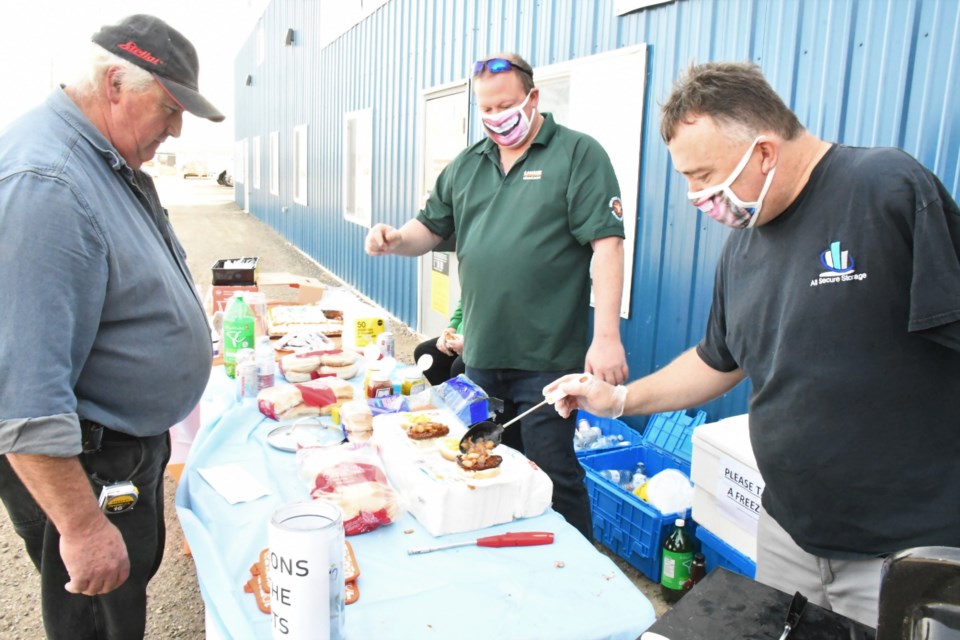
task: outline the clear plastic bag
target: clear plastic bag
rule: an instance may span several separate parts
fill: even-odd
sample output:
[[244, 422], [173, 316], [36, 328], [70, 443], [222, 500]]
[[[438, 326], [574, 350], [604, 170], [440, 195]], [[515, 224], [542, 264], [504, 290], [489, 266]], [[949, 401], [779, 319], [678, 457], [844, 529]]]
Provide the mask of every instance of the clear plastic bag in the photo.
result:
[[355, 535], [368, 532], [393, 522], [401, 512], [399, 496], [389, 484], [381, 461], [375, 447], [365, 442], [349, 442], [337, 445], [300, 448], [296, 455], [298, 472], [307, 485], [312, 498], [331, 501], [342, 510], [346, 535]]

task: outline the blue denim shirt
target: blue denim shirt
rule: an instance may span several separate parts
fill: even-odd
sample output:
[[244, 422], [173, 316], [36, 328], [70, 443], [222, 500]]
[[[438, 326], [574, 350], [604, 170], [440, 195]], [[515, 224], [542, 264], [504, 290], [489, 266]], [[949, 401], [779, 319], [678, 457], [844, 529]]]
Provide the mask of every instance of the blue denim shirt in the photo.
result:
[[211, 347], [209, 327], [180, 246], [160, 204], [153, 180], [142, 171], [132, 169], [61, 88], [0, 134], [0, 299], [0, 451], [66, 457], [82, 451], [78, 416], [136, 436], [158, 435], [186, 416], [199, 401], [210, 373]]

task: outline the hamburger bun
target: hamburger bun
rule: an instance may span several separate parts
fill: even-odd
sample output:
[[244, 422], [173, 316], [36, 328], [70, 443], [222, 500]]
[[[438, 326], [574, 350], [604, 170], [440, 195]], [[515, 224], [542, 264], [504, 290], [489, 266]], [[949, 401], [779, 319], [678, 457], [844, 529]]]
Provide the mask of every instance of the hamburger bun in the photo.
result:
[[501, 469], [499, 466], [475, 471], [467, 470], [458, 465], [458, 470], [462, 477], [469, 480], [488, 479], [500, 475]]
[[440, 454], [443, 458], [452, 462], [456, 462], [457, 458], [460, 454], [459, 447], [459, 443], [460, 439], [455, 437], [443, 437], [437, 444], [437, 448]]
[[332, 367], [345, 367], [353, 364], [357, 362], [358, 358], [357, 354], [350, 351], [337, 350], [335, 351], [322, 353], [320, 356], [320, 364]]
[[318, 371], [321, 376], [325, 376], [334, 375], [341, 379], [349, 379], [355, 377], [359, 371], [359, 366], [355, 363], [354, 363], [343, 366], [330, 366], [326, 365], [320, 366]]

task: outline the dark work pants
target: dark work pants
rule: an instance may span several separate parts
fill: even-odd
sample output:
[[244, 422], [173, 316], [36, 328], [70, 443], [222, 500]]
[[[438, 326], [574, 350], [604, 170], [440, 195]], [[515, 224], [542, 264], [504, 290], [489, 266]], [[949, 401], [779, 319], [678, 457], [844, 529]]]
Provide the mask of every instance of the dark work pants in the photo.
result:
[[130, 479], [139, 490], [138, 500], [133, 510], [107, 516], [121, 532], [126, 543], [131, 566], [129, 579], [116, 590], [104, 595], [88, 596], [68, 593], [64, 586], [70, 579], [59, 553], [60, 534], [36, 503], [11, 467], [5, 455], [0, 457], [0, 495], [16, 531], [24, 541], [28, 553], [41, 575], [41, 599], [43, 619], [47, 637], [52, 640], [135, 640], [143, 637], [146, 617], [146, 586], [159, 567], [163, 553], [165, 538], [163, 506], [163, 472], [170, 455], [170, 441], [167, 433], [147, 438], [135, 439], [105, 431], [102, 446], [98, 452], [80, 455], [80, 459], [97, 497], [103, 485]]
[[436, 346], [437, 338], [420, 343], [414, 350], [414, 361], [418, 360], [424, 353], [433, 356], [433, 366], [423, 373], [432, 386], [436, 386], [465, 372], [465, 366], [461, 356], [456, 354], [452, 356], [442, 353]]
[[[589, 540], [593, 541], [591, 510], [589, 498], [584, 481], [585, 473], [574, 451], [575, 413], [566, 419], [562, 418], [552, 406], [545, 406], [522, 419], [519, 425], [513, 424], [504, 431], [503, 444], [519, 449], [548, 475], [553, 483], [553, 508]], [[537, 372], [501, 369], [477, 369], [467, 366], [466, 375], [490, 396], [504, 400], [504, 413], [496, 420], [502, 423], [544, 401], [542, 390], [545, 386], [563, 375], [581, 372], [577, 370], [553, 372]], [[518, 432], [522, 442], [517, 442]]]

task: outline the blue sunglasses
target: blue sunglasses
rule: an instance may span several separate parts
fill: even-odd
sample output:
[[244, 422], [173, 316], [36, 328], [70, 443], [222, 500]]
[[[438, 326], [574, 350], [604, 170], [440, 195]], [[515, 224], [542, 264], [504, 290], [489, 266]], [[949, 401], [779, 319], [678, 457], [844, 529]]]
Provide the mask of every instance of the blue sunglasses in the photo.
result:
[[532, 78], [533, 76], [532, 70], [525, 66], [510, 61], [504, 58], [492, 58], [487, 60], [482, 60], [475, 62], [473, 69], [473, 75], [476, 76], [482, 73], [484, 69], [491, 73], [496, 74], [503, 73], [515, 69], [526, 74]]

